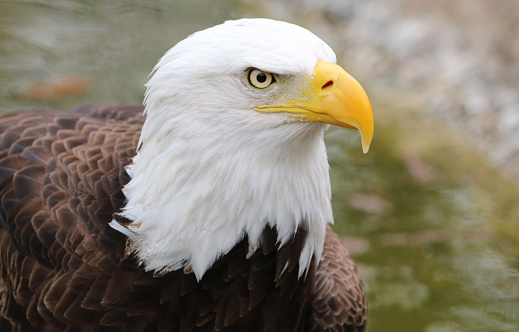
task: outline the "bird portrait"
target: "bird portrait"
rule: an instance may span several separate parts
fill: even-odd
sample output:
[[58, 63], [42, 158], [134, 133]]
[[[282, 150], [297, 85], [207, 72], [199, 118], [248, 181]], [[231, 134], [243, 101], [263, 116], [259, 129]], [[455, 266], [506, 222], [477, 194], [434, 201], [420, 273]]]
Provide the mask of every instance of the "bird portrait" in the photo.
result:
[[331, 184], [324, 134], [330, 125], [359, 131], [362, 150], [367, 153], [373, 136], [374, 124], [370, 101], [361, 85], [337, 63], [336, 55], [328, 45], [310, 31], [293, 24], [267, 19], [238, 19], [194, 33], [171, 48], [156, 64], [147, 84], [143, 104], [89, 104], [62, 111], [43, 109], [16, 111], [0, 115], [0, 331], [365, 331], [367, 324], [367, 305], [364, 287], [353, 260], [332, 228]]

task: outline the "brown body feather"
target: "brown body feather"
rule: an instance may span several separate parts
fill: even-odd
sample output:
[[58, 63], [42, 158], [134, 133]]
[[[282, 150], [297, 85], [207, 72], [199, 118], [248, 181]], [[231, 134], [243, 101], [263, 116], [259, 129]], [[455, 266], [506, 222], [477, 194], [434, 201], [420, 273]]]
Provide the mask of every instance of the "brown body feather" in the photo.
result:
[[363, 287], [353, 262], [333, 231], [328, 227], [323, 256], [317, 268], [314, 261], [306, 278], [298, 278], [298, 260], [306, 235], [305, 231], [299, 230], [293, 240], [280, 248], [276, 243], [276, 231], [268, 228], [263, 231], [262, 248], [247, 259], [248, 240], [244, 239], [222, 258], [197, 282], [194, 274], [175, 271], [158, 278], [143, 270], [132, 257], [125, 258], [126, 237], [107, 225], [126, 202], [121, 189], [129, 180], [125, 167], [134, 155], [144, 118], [141, 105], [91, 105], [74, 109], [70, 112], [34, 111], [11, 113], [0, 118], [0, 331], [325, 331], [364, 331], [366, 323], [366, 301]]

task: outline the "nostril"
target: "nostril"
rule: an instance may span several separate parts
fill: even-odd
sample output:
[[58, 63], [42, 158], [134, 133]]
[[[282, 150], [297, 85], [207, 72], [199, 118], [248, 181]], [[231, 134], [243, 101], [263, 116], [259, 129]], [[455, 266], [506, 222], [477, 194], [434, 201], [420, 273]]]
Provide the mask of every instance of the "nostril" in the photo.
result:
[[329, 81], [322, 86], [322, 91], [327, 90], [325, 89], [331, 88], [334, 84], [335, 83], [331, 80]]

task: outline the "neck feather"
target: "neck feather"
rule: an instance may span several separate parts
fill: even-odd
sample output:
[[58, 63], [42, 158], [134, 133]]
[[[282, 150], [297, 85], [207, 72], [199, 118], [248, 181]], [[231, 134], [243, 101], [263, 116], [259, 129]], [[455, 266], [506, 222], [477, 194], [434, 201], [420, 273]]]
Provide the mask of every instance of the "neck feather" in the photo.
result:
[[[253, 128], [238, 128], [230, 135], [223, 135], [229, 128], [220, 127], [216, 124], [198, 136], [195, 124], [190, 130], [184, 130], [176, 123], [163, 124], [167, 119], [157, 119], [153, 124], [149, 116], [143, 128], [140, 148], [131, 165], [127, 169], [131, 179], [123, 191], [127, 199], [127, 204], [120, 215], [133, 222], [125, 225], [112, 221], [111, 226], [128, 236], [127, 252], [135, 254], [147, 270], [161, 274], [182, 268], [186, 271], [193, 271], [199, 280], [218, 258], [226, 254], [246, 236], [249, 241], [249, 255], [261, 247], [261, 234], [267, 226], [277, 230], [278, 247], [282, 246], [294, 237], [299, 228], [308, 232], [299, 260], [299, 277], [311, 266], [312, 257], [319, 261], [325, 238], [326, 223], [333, 221], [330, 202], [331, 194], [327, 158], [323, 138], [325, 126], [314, 123], [282, 125], [255, 134]], [[176, 128], [168, 131], [155, 128]]]

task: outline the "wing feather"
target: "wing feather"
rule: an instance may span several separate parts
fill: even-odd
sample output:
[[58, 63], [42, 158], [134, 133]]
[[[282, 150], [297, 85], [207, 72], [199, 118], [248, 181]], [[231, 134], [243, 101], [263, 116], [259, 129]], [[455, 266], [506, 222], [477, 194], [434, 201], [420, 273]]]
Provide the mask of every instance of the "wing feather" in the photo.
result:
[[82, 323], [98, 324], [102, 321], [111, 325], [121, 310], [116, 308], [107, 310], [101, 303], [107, 292], [107, 285], [114, 287], [111, 274], [116, 267], [124, 250], [125, 238], [108, 226], [114, 212], [119, 210], [125, 200], [120, 188], [128, 181], [127, 175], [121, 175], [134, 153], [143, 121], [141, 105], [88, 105], [66, 112], [46, 110], [25, 111], [8, 114], [0, 117], [0, 311], [3, 326], [9, 319], [18, 330], [30, 331], [47, 329], [64, 330], [66, 326], [78, 331]]
[[326, 238], [322, 256], [316, 272], [316, 280], [312, 300], [312, 307], [309, 318], [309, 331], [337, 331], [358, 332], [365, 331], [367, 322], [367, 303], [364, 288], [358, 272], [352, 258], [341, 243], [339, 238], [329, 225], [327, 227]]

